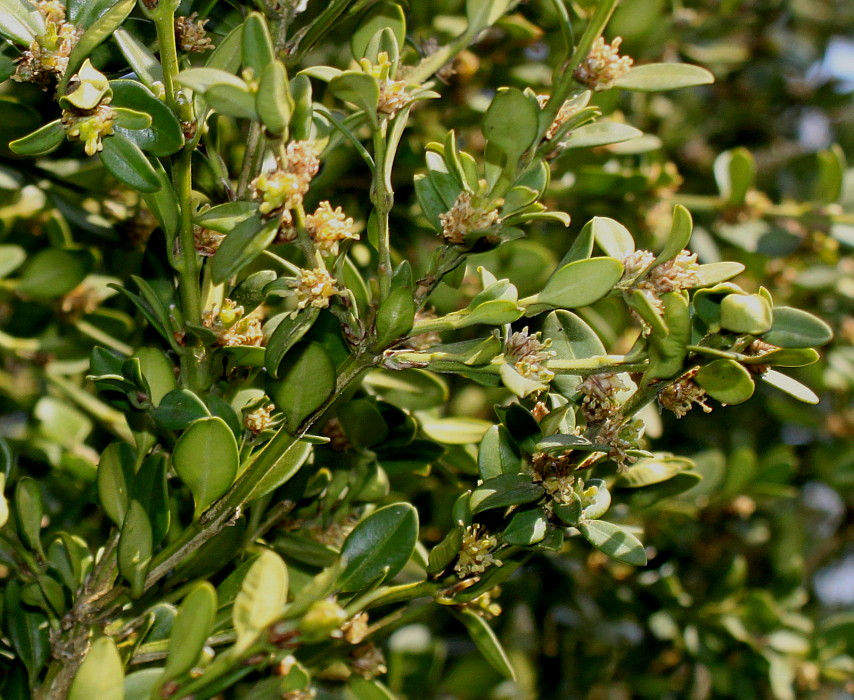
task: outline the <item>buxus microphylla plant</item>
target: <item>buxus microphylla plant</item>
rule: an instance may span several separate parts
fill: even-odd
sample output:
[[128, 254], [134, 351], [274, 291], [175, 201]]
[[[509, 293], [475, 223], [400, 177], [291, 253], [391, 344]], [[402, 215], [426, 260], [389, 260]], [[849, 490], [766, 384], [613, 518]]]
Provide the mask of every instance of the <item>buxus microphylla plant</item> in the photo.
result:
[[[487, 621], [500, 610], [490, 596], [531, 557], [589, 545], [628, 565], [643, 566], [647, 557], [628, 508], [608, 509], [628, 491], [661, 498], [688, 490], [699, 478], [688, 459], [646, 450], [644, 413], [656, 407], [676, 413], [747, 401], [761, 380], [811, 404], [814, 393], [777, 369], [812, 364], [831, 331], [805, 311], [775, 305], [769, 290], [747, 291], [733, 281], [744, 268], [728, 261], [700, 264], [690, 249], [692, 215], [676, 205], [670, 234], [657, 251], [638, 249], [629, 229], [602, 215], [585, 224], [545, 282], [532, 295], [470, 261], [535, 229], [560, 234], [571, 218], [547, 205], [551, 160], [639, 136], [634, 127], [603, 119], [593, 93], [614, 90], [649, 92], [706, 85], [713, 77], [701, 67], [677, 63], [636, 65], [602, 37], [616, 0], [599, 0], [576, 37], [562, 0], [542, 2], [557, 17], [564, 49], [553, 57], [548, 95], [526, 87], [499, 87], [481, 110], [480, 139], [432, 126], [438, 140], [415, 152], [407, 130], [418, 111], [436, 109], [452, 61], [519, 4], [510, 0], [467, 0], [457, 34], [419, 48], [408, 36], [403, 4], [365, 1], [223, 3], [162, 0], [0, 0], [4, 89], [21, 135], [8, 143], [2, 175], [36, 204], [13, 213], [43, 236], [6, 225], [0, 261], [6, 303], [35, 310], [39, 332], [0, 334], [2, 352], [32, 366], [47, 392], [34, 406], [35, 431], [0, 442], [8, 500], [2, 500], [4, 697], [78, 698], [239, 697], [389, 697], [381, 643], [394, 628], [432, 609], [458, 617], [490, 665], [510, 678], [514, 670]], [[438, 464], [456, 490], [446, 507], [444, 532], [419, 533], [419, 510], [406, 496]], [[636, 334], [623, 354], [609, 353], [586, 310], [603, 300], [620, 305], [635, 319]], [[496, 397], [493, 417], [452, 415], [448, 389], [469, 383]], [[25, 456], [35, 450], [72, 484], [75, 493], [58, 495], [27, 473]], [[339, 51], [340, 67], [313, 65], [312, 52], [341, 27], [349, 28], [351, 57]], [[396, 163], [416, 155], [424, 161], [413, 182], [400, 182]], [[458, 288], [457, 307], [437, 314], [436, 298]], [[355, 183], [342, 183], [334, 170], [357, 158]]]

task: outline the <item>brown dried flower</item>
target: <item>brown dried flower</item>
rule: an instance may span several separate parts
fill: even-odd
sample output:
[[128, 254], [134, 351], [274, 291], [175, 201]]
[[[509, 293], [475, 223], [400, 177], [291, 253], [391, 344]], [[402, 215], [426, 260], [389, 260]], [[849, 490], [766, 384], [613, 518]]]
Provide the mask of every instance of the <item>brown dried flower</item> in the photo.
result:
[[176, 42], [179, 50], [183, 52], [193, 52], [200, 53], [215, 48], [210, 39], [206, 33], [205, 26], [209, 20], [207, 19], [198, 19], [198, 13], [194, 12], [189, 16], [180, 16], [175, 18], [175, 28]]
[[611, 44], [607, 44], [601, 36], [593, 44], [589, 54], [574, 71], [573, 76], [577, 81], [594, 91], [602, 91], [611, 88], [619, 77], [626, 73], [633, 64], [633, 59], [628, 56], [619, 56], [619, 48], [622, 42], [622, 37], [616, 37]]

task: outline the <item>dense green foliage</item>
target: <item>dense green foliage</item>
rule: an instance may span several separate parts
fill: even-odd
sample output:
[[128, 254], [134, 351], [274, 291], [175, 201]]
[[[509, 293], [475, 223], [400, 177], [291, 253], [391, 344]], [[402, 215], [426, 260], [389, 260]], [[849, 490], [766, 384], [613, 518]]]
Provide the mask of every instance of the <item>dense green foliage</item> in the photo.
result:
[[249, 697], [253, 698], [830, 697], [854, 684], [854, 624], [843, 566], [854, 475], [851, 405], [851, 198], [843, 152], [854, 141], [842, 88], [811, 70], [853, 16], [844, 2], [564, 2], [560, 0], [296, 1], [0, 0], [0, 438], [1, 692], [3, 698]]

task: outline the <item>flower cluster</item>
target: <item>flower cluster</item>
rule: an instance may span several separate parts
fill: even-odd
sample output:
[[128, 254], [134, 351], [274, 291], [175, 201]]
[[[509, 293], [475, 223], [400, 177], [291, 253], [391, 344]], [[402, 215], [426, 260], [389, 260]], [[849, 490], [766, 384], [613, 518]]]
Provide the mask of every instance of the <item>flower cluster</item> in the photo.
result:
[[346, 240], [358, 240], [359, 236], [354, 231], [354, 220], [346, 216], [341, 207], [337, 207], [333, 210], [329, 201], [322, 201], [314, 213], [306, 216], [305, 227], [318, 249], [322, 252], [337, 256], [340, 242]]
[[369, 618], [367, 612], [360, 612], [342, 624], [340, 629], [343, 635], [344, 640], [351, 644], [360, 644], [368, 635], [369, 628], [368, 623]]
[[488, 566], [502, 566], [503, 562], [494, 558], [492, 552], [497, 546], [498, 542], [496, 537], [482, 530], [482, 525], [476, 524], [467, 527], [464, 533], [461, 547], [455, 569], [459, 576], [463, 577], [484, 572]]
[[629, 389], [622, 376], [615, 373], [601, 373], [588, 376], [577, 388], [583, 395], [581, 409], [587, 423], [601, 422], [613, 417], [619, 412], [620, 404], [618, 393]]
[[262, 331], [260, 318], [255, 314], [244, 316], [244, 309], [231, 299], [225, 299], [220, 307], [205, 311], [203, 315], [203, 325], [214, 332], [217, 336], [217, 344], [221, 346], [263, 346], [265, 339]]
[[87, 155], [92, 156], [103, 149], [102, 138], [113, 134], [113, 129], [116, 117], [116, 113], [107, 103], [110, 99], [105, 97], [101, 104], [90, 110], [64, 109], [62, 113], [62, 124], [69, 139], [84, 142], [84, 149]]
[[335, 280], [326, 269], [301, 269], [299, 278], [292, 282], [296, 296], [298, 309], [303, 309], [309, 306], [317, 308], [328, 308], [330, 301], [330, 297], [339, 293]]
[[629, 255], [623, 260], [624, 268], [622, 282], [632, 286], [642, 292], [656, 309], [660, 310], [662, 306], [660, 296], [665, 293], [690, 289], [699, 283], [699, 267], [696, 254], [683, 250], [674, 258], [649, 269], [656, 257], [649, 251], [637, 250]]
[[33, 82], [47, 89], [53, 78], [61, 78], [67, 67], [70, 54], [82, 34], [82, 30], [65, 21], [66, 13], [65, 4], [57, 0], [42, 0], [34, 4], [45, 19], [46, 32], [34, 39], [18, 60], [15, 73], [11, 78], [18, 82]]
[[254, 410], [247, 413], [244, 417], [243, 423], [244, 427], [256, 435], [271, 427], [273, 421], [272, 416], [272, 412], [275, 408], [273, 404], [267, 404], [259, 407]]
[[354, 672], [360, 676], [367, 679], [372, 679], [384, 674], [387, 672], [387, 668], [385, 658], [381, 650], [372, 643], [369, 642], [358, 647], [351, 653], [350, 664]]
[[[584, 103], [577, 100], [566, 100], [561, 106], [557, 114], [548, 129], [545, 135], [545, 140], [552, 140], [559, 130], [568, 120], [579, 112], [585, 106]], [[551, 96], [542, 94], [536, 96], [541, 109], [545, 108]]]
[[261, 174], [252, 181], [252, 199], [260, 200], [259, 211], [265, 215], [280, 214], [288, 225], [292, 222], [289, 211], [302, 204], [303, 198], [308, 191], [312, 179], [319, 169], [320, 163], [313, 141], [294, 141], [287, 145], [284, 161], [277, 170]]
[[402, 80], [393, 80], [390, 74], [392, 65], [387, 52], [380, 52], [377, 57], [377, 64], [372, 64], [366, 59], [362, 59], [362, 66], [364, 71], [378, 80], [379, 86], [379, 96], [377, 111], [383, 115], [387, 115], [389, 119], [393, 118], [397, 112], [412, 101], [412, 97], [407, 91], [408, 83]]
[[625, 420], [621, 415], [615, 415], [605, 420], [596, 433], [596, 442], [609, 445], [608, 457], [616, 463], [620, 472], [626, 471], [630, 463], [637, 461], [637, 457], [628, 455], [628, 450], [638, 449], [639, 443], [644, 433], [644, 425], [640, 419]]
[[463, 243], [467, 234], [476, 231], [486, 230], [500, 222], [497, 208], [486, 209], [478, 203], [470, 192], [462, 191], [450, 209], [439, 216], [442, 229], [442, 236], [447, 243], [459, 245]]
[[[442, 341], [441, 335], [437, 332], [428, 332], [409, 337], [406, 342], [406, 346], [411, 349], [417, 351], [425, 351], [432, 347], [441, 343]], [[415, 323], [422, 321], [435, 319], [438, 316], [431, 310], [423, 310], [416, 312]]]
[[180, 16], [175, 18], [175, 29], [176, 41], [178, 49], [183, 52], [193, 52], [200, 53], [215, 48], [207, 35], [204, 26], [210, 20], [206, 19], [199, 20], [197, 12], [193, 12], [190, 16]]
[[622, 37], [616, 37], [610, 45], [600, 36], [593, 44], [589, 54], [574, 71], [573, 76], [578, 82], [595, 91], [603, 91], [611, 88], [619, 77], [629, 71], [633, 64], [633, 59], [628, 56], [619, 56], [619, 48], [622, 42]]
[[522, 331], [511, 334], [505, 343], [505, 352], [507, 356], [515, 361], [514, 367], [523, 377], [546, 384], [554, 378], [554, 373], [543, 364], [556, 354], [546, 349], [551, 346], [551, 340], [541, 341], [539, 332], [531, 335], [526, 326]]
[[498, 586], [469, 601], [456, 606], [459, 610], [466, 610], [474, 613], [485, 619], [493, 619], [501, 615], [502, 611], [501, 605], [492, 598], [500, 596], [501, 589]]
[[571, 463], [571, 452], [560, 455], [552, 455], [545, 453], [537, 453], [532, 456], [533, 479], [541, 485], [553, 501], [564, 504], [570, 503], [575, 482], [574, 467]]
[[713, 409], [705, 403], [706, 391], [694, 382], [693, 378], [697, 373], [699, 369], [693, 369], [683, 375], [659, 393], [657, 398], [661, 407], [671, 411], [679, 418], [687, 414], [693, 407], [694, 402], [700, 406], [705, 413], [710, 413]]

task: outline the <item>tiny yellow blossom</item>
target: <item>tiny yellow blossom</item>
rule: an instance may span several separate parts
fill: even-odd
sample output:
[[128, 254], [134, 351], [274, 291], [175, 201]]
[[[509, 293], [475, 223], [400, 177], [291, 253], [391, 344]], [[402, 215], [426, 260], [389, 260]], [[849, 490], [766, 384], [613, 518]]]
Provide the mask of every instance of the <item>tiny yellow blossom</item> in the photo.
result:
[[474, 574], [482, 573], [490, 566], [502, 566], [503, 562], [495, 558], [492, 553], [498, 543], [497, 538], [483, 530], [480, 524], [476, 524], [467, 527], [463, 537], [462, 544], [455, 567], [457, 574], [462, 578]]
[[331, 296], [339, 293], [334, 279], [328, 271], [321, 269], [301, 269], [300, 278], [296, 281], [295, 290], [298, 308], [302, 309], [311, 306], [318, 308], [328, 308]]
[[442, 227], [442, 237], [449, 243], [458, 245], [464, 243], [465, 236], [471, 232], [489, 229], [500, 221], [497, 209], [484, 210], [473, 201], [473, 196], [470, 192], [462, 191], [449, 211], [439, 216]]
[[314, 213], [306, 217], [306, 229], [319, 250], [336, 256], [339, 249], [339, 243], [344, 240], [358, 240], [359, 236], [353, 230], [354, 223], [352, 218], [347, 217], [339, 206], [333, 210], [328, 201], [323, 201]]
[[78, 140], [84, 142], [84, 149], [87, 155], [92, 156], [103, 149], [102, 137], [112, 135], [116, 116], [116, 112], [106, 104], [99, 104], [95, 109], [83, 111], [73, 110], [63, 110], [62, 121], [67, 137], [72, 140]]

